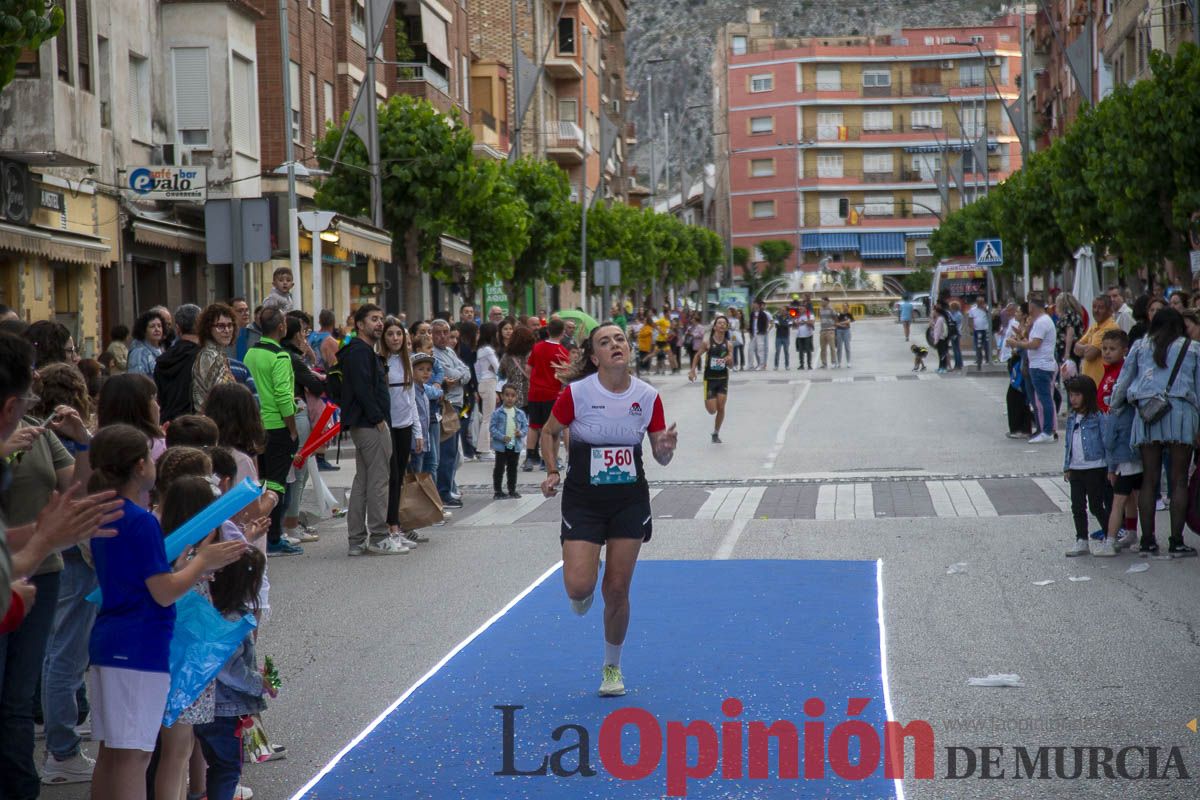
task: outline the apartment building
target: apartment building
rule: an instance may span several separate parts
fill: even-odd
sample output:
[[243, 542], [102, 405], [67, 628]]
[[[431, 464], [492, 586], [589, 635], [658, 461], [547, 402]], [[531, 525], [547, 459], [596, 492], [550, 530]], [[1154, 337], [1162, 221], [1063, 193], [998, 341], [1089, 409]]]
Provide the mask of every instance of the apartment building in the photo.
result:
[[0, 150], [6, 185], [24, 187], [22, 192], [7, 192], [0, 232], [0, 301], [14, 307], [27, 320], [53, 318], [70, 328], [84, 355], [97, 353], [111, 324], [132, 321], [137, 311], [156, 304], [201, 303], [229, 295], [230, 268], [206, 263], [202, 205], [195, 202], [145, 201], [127, 187], [139, 167], [204, 166], [209, 197], [256, 194], [259, 169], [257, 119], [244, 111], [257, 95], [252, 66], [257, 62], [254, 34], [257, 11], [240, 0], [181, 2], [146, 0], [63, 0], [66, 23], [56, 38], [23, 55], [14, 81], [0, 92]]
[[1104, 60], [1111, 65], [1114, 85], [1127, 86], [1149, 76], [1149, 53], [1155, 49], [1174, 54], [1182, 42], [1199, 42], [1191, 4], [1174, 0], [1101, 0], [1100, 48]]
[[782, 39], [751, 10], [747, 22], [727, 25], [720, 31], [713, 68], [718, 231], [733, 245], [750, 249], [753, 261], [763, 261], [756, 244], [767, 239], [786, 239], [796, 244], [788, 269], [817, 270], [819, 265], [893, 273], [905, 272], [930, 259], [928, 240], [944, 215], [988, 191], [1021, 166], [1021, 147], [1005, 107], [1018, 101], [1021, 69], [1020, 18], [1012, 14], [981, 26], [904, 29], [876, 36], [835, 36]]

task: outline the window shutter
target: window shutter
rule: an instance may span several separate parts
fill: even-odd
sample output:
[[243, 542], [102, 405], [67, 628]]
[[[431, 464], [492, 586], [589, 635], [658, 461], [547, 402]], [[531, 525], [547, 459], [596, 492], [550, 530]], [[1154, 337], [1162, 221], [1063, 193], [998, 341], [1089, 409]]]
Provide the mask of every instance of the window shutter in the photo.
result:
[[91, 36], [88, 9], [88, 0], [76, 0], [75, 6], [76, 14], [77, 42], [79, 81], [79, 88], [92, 92], [90, 64], [91, 49]]
[[255, 154], [255, 99], [257, 88], [253, 63], [235, 53], [233, 60], [233, 68], [232, 106], [234, 147]]
[[140, 136], [142, 129], [141, 122], [143, 111], [141, 107], [140, 75], [139, 60], [131, 55], [128, 60], [128, 79], [127, 88], [128, 92], [129, 118], [132, 124], [132, 131], [135, 136]]
[[176, 114], [176, 123], [178, 131], [191, 130], [201, 130], [208, 131], [210, 127], [210, 108], [208, 62], [208, 53], [206, 48], [174, 48], [173, 52], [174, 60], [174, 79]]
[[[64, 23], [55, 38], [58, 75], [60, 79], [70, 83], [70, 72], [69, 23]], [[55, 0], [54, 5], [66, 12], [65, 0]]]

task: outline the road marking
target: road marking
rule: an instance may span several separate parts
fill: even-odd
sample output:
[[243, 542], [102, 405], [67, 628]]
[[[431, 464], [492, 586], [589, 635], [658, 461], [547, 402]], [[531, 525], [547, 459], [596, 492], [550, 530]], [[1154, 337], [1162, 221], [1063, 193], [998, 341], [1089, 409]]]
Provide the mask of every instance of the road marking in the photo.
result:
[[814, 519], [823, 520], [875, 519], [873, 489], [870, 483], [823, 484], [819, 487]]
[[472, 527], [489, 527], [515, 524], [520, 518], [534, 511], [547, 500], [540, 492], [533, 494], [525, 495], [515, 501], [494, 501], [493, 505], [470, 517], [462, 524]]
[[714, 560], [726, 560], [730, 558], [740, 536], [750, 521], [749, 517], [741, 517], [734, 520], [720, 544], [713, 557]]
[[697, 512], [694, 519], [710, 519], [729, 520], [752, 517], [767, 487], [730, 487], [710, 490], [710, 496]]
[[819, 487], [815, 515], [815, 519], [820, 520], [831, 520], [835, 519], [837, 502], [836, 504], [836, 498], [837, 486], [830, 484], [824, 484]]
[[954, 505], [950, 498], [944, 482], [938, 481], [927, 481], [926, 486], [928, 491], [934, 508], [935, 514], [939, 517], [957, 517], [958, 515]]
[[[879, 646], [882, 690], [887, 719], [892, 722], [896, 719], [891, 697], [888, 667], [887, 637], [885, 623], [883, 580], [883, 562], [880, 558], [876, 563], [877, 609], [877, 618], [879, 633]], [[905, 800], [902, 778], [898, 777], [894, 779], [896, 800]]]
[[812, 383], [805, 383], [776, 434], [774, 446], [763, 464], [763, 469], [769, 470], [774, 468], [775, 463], [784, 446], [788, 430], [795, 418], [801, 405], [806, 398], [811, 388]]
[[458, 644], [424, 675], [411, 686], [352, 740], [307, 783], [292, 796], [292, 800], [300, 800], [352, 750], [357, 746], [394, 711], [420, 687], [436, 674], [455, 656], [514, 607], [549, 577], [562, 567], [563, 561], [558, 561], [511, 600], [504, 607]]
[[984, 517], [997, 517], [998, 513], [980, 483], [974, 480], [959, 481], [950, 479], [949, 481], [930, 481], [926, 483], [937, 516], [969, 518]]
[[1033, 478], [1034, 482], [1047, 496], [1052, 501], [1063, 511], [1069, 511], [1071, 507], [1070, 497], [1055, 479], [1047, 478]]
[[854, 485], [854, 519], [874, 519], [875, 515], [872, 484], [868, 483], [859, 483]]
[[988, 497], [986, 492], [978, 481], [972, 480], [961, 482], [979, 517], [997, 517], [998, 513]]

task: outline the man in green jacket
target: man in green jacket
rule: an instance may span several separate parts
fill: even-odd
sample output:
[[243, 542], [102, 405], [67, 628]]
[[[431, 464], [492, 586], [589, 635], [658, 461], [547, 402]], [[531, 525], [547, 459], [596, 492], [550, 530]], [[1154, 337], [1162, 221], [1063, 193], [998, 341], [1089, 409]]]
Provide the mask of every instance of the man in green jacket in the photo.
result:
[[264, 336], [247, 351], [244, 362], [253, 377], [259, 396], [261, 416], [266, 433], [266, 447], [259, 459], [259, 472], [265, 488], [278, 494], [278, 501], [271, 515], [271, 524], [268, 536], [268, 556], [303, 554], [303, 548], [283, 538], [282, 523], [289, 470], [298, 446], [298, 437], [295, 419], [296, 410], [294, 389], [295, 381], [291, 355], [279, 345], [286, 332], [285, 314], [277, 308], [269, 307], [262, 310], [258, 322]]

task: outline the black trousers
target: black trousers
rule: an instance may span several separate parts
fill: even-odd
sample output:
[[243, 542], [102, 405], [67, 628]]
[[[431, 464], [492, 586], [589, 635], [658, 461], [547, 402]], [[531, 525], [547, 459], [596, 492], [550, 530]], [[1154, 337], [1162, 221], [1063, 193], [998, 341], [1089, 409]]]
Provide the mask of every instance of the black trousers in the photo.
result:
[[1029, 435], [1031, 428], [1031, 416], [1026, 395], [1009, 384], [1006, 399], [1009, 432]]
[[495, 451], [495, 460], [493, 470], [493, 476], [494, 492], [501, 493], [502, 477], [507, 477], [507, 490], [510, 494], [516, 491], [517, 469], [520, 454], [519, 450], [506, 450]]
[[1071, 505], [1077, 539], [1087, 539], [1089, 534], [1086, 512], [1090, 509], [1101, 530], [1107, 530], [1112, 497], [1105, 467], [1070, 471]]
[[282, 520], [284, 515], [287, 480], [291, 463], [297, 451], [298, 443], [286, 428], [266, 430], [266, 448], [259, 458], [260, 478], [267, 489], [278, 493], [279, 500], [271, 514], [271, 523], [268, 535], [268, 541], [273, 544], [279, 542], [282, 536]]
[[410, 459], [412, 444], [412, 425], [401, 428], [391, 427], [392, 454], [389, 472], [389, 483], [387, 517], [388, 526], [400, 525], [399, 510], [400, 499], [404, 476]]
[[796, 338], [797, 349], [798, 353], [799, 369], [812, 369], [812, 361], [814, 348], [812, 336]]
[[936, 344], [936, 350], [938, 354], [940, 369], [948, 369], [949, 365], [949, 361], [948, 357], [950, 348], [950, 344], [948, 339], [944, 339]]

